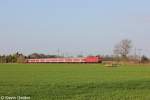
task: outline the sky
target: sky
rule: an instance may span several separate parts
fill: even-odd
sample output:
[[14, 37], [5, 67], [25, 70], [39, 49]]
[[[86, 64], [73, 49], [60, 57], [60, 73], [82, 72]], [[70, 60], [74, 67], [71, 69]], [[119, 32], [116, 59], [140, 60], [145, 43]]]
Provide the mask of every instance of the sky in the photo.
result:
[[114, 45], [118, 43], [121, 39], [131, 39], [133, 47], [132, 53], [134, 53], [134, 48], [142, 49], [141, 53], [150, 56], [150, 5], [150, 0], [0, 0], [0, 54], [5, 54], [14, 53], [17, 51], [21, 52], [25, 54], [29, 54], [35, 52], [39, 53], [52, 54], [56, 54], [58, 53], [66, 55], [76, 55], [80, 54], [87, 55], [93, 54], [109, 55], [113, 54]]

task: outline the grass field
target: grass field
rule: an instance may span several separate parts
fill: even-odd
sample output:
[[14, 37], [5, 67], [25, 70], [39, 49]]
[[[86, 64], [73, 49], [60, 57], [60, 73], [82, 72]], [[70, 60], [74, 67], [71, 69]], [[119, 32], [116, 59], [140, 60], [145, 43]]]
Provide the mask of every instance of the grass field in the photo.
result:
[[103, 65], [99, 64], [0, 64], [0, 96], [30, 96], [32, 100], [150, 100], [150, 66], [146, 65], [126, 65], [119, 67], [104, 67]]

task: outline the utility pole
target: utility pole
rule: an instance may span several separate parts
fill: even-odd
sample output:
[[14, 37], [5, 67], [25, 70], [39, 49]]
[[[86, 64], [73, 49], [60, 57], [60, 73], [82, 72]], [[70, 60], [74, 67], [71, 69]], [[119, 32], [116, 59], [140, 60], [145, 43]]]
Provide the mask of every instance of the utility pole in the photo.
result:
[[141, 62], [141, 53], [142, 49], [138, 49], [139, 61], [140, 64]]
[[137, 54], [136, 51], [137, 53], [136, 49], [137, 50], [135, 47], [135, 58]]
[[57, 54], [58, 58], [60, 55], [60, 51], [58, 47]]
[[134, 55], [134, 59], [137, 60], [137, 49], [135, 47]]

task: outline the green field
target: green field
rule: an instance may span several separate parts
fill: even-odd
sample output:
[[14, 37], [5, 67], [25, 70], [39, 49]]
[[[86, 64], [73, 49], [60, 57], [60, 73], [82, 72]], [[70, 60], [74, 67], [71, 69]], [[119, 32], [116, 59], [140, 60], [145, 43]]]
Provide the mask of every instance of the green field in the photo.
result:
[[126, 65], [118, 67], [104, 67], [103, 65], [99, 64], [0, 64], [0, 96], [30, 96], [32, 100], [150, 100], [150, 66], [146, 65], [131, 65], [133, 66]]

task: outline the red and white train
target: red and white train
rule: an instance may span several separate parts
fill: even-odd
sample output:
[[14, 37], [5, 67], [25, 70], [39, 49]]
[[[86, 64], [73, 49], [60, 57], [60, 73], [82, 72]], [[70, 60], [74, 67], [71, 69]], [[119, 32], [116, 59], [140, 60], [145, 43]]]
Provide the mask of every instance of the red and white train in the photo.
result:
[[98, 56], [89, 56], [87, 57], [83, 57], [69, 58], [48, 58], [34, 59], [27, 59], [27, 63], [101, 63], [102, 61], [102, 57]]

